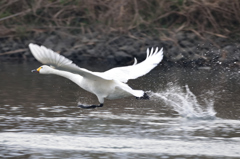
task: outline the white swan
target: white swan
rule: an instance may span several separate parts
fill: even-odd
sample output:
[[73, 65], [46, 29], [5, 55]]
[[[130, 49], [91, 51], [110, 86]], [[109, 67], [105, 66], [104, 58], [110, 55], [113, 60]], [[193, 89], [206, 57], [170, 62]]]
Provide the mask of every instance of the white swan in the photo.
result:
[[41, 74], [53, 74], [61, 76], [67, 78], [82, 88], [96, 95], [101, 105], [88, 105], [90, 106], [79, 105], [79, 107], [84, 108], [89, 108], [102, 107], [104, 103], [104, 99], [117, 99], [130, 96], [134, 96], [141, 99], [147, 99], [149, 98], [145, 92], [141, 90], [134, 90], [125, 83], [130, 79], [135, 79], [146, 74], [150, 71], [160, 63], [163, 57], [163, 49], [159, 50], [156, 47], [155, 52], [153, 48], [151, 50], [147, 49], [147, 55], [146, 59], [142, 62], [137, 64], [137, 60], [134, 58], [134, 64], [130, 66], [120, 67], [113, 68], [105, 72], [93, 72], [83, 68], [81, 68], [76, 65], [70, 60], [59, 54], [43, 46], [39, 46], [35, 44], [30, 43], [29, 46], [30, 50], [35, 58], [41, 63], [46, 64], [36, 69], [31, 72], [37, 72]]

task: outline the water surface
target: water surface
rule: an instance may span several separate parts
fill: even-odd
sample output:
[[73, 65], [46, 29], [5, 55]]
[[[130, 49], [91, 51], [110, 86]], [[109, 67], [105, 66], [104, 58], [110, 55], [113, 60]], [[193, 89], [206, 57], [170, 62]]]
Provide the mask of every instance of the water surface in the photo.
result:
[[[199, 158], [203, 159], [220, 158], [240, 158], [240, 148], [240, 72], [220, 69], [199, 69], [173, 68], [165, 69], [158, 67], [149, 74], [136, 80], [128, 82], [132, 88], [145, 90], [151, 96], [151, 100], [137, 100], [133, 97], [110, 101], [106, 100], [104, 107], [90, 110], [85, 110], [77, 107], [77, 103], [94, 104], [99, 104], [95, 96], [83, 90], [67, 79], [53, 75], [42, 75], [30, 73], [31, 69], [39, 67], [39, 63], [1, 63], [0, 74], [0, 158], [125, 158]], [[104, 71], [107, 68], [93, 69]]]

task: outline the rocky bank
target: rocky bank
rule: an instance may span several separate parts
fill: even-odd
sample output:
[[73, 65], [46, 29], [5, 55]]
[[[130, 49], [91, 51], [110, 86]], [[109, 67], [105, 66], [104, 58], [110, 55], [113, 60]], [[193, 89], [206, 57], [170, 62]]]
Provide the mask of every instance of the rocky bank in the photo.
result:
[[110, 67], [128, 65], [133, 63], [133, 57], [137, 57], [138, 61], [142, 61], [145, 57], [147, 47], [164, 47], [164, 59], [161, 65], [166, 66], [173, 66], [173, 65], [186, 67], [209, 68], [216, 66], [236, 67], [240, 67], [240, 40], [231, 41], [227, 38], [217, 37], [202, 38], [191, 32], [180, 32], [167, 38], [159, 38], [145, 35], [141, 33], [121, 34], [106, 34], [95, 32], [84, 34], [74, 35], [59, 31], [57, 31], [50, 33], [42, 33], [21, 37], [0, 37], [0, 61], [7, 61], [20, 60], [31, 61], [35, 60], [28, 49], [28, 43], [35, 43], [41, 45], [43, 45], [56, 51], [72, 60], [78, 64], [90, 64], [94, 63], [107, 65]]

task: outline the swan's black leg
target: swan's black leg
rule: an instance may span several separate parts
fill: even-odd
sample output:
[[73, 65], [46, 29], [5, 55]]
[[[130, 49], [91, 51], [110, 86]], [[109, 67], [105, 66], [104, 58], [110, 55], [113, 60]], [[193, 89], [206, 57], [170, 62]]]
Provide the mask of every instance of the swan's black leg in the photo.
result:
[[101, 102], [100, 105], [96, 106], [99, 107], [103, 107], [103, 104]]
[[141, 97], [136, 97], [136, 99], [140, 99], [149, 100], [150, 98], [145, 92], [144, 95]]
[[103, 104], [101, 102], [100, 105], [78, 105], [78, 107], [85, 109], [93, 109], [97, 107], [103, 107]]

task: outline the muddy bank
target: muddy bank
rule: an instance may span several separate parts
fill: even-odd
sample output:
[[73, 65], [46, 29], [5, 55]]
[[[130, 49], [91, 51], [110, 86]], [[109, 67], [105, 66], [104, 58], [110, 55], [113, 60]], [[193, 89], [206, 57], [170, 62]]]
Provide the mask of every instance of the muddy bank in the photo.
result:
[[203, 39], [191, 32], [180, 32], [168, 38], [159, 38], [147, 36], [139, 33], [134, 33], [126, 35], [114, 34], [104, 34], [95, 32], [87, 34], [77, 35], [72, 35], [65, 32], [57, 31], [53, 33], [46, 33], [34, 34], [26, 37], [16, 38], [0, 38], [0, 61], [17, 60], [31, 61], [35, 60], [28, 49], [28, 43], [35, 43], [43, 45], [56, 51], [67, 57], [80, 65], [83, 64], [104, 64], [110, 67], [115, 66], [128, 65], [133, 63], [133, 57], [137, 57], [138, 61], [142, 61], [145, 57], [147, 47], [164, 47], [164, 59], [161, 65], [168, 66], [174, 66], [172, 65], [191, 67], [211, 67], [221, 65], [229, 67], [240, 67], [240, 40], [232, 42], [225, 38], [213, 38], [211, 37]]

